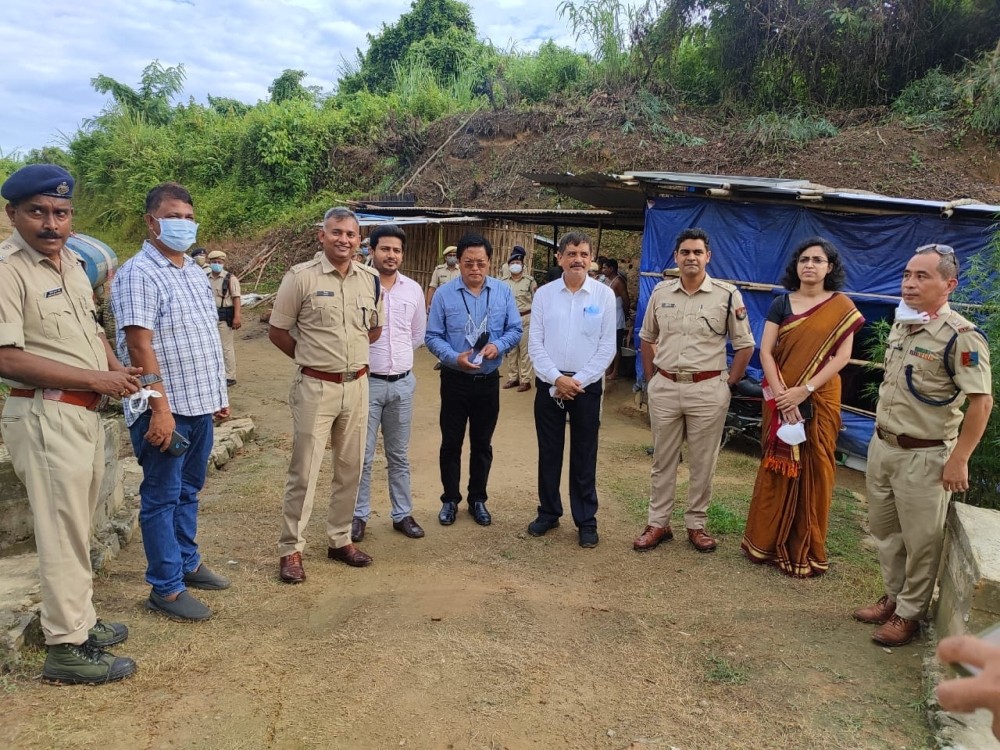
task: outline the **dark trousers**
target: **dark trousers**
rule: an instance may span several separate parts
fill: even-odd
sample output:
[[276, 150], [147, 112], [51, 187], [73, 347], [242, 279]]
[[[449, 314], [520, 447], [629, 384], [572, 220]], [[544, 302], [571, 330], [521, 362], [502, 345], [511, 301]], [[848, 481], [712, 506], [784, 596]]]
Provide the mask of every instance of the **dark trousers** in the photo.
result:
[[491, 442], [499, 414], [499, 371], [483, 376], [467, 375], [442, 366], [440, 394], [441, 403], [440, 414], [441, 445], [439, 457], [440, 471], [443, 490], [441, 502], [461, 502], [460, 482], [462, 449], [467, 425], [470, 440], [469, 480], [467, 491], [468, 502], [487, 502], [487, 486], [493, 455]]
[[597, 529], [596, 515], [598, 504], [596, 489], [596, 468], [602, 387], [600, 380], [588, 386], [584, 393], [563, 402], [563, 409], [549, 394], [550, 385], [536, 378], [534, 412], [538, 450], [538, 471], [539, 517], [545, 519], [558, 519], [563, 513], [560, 493], [567, 415], [569, 420], [570, 444], [569, 488], [572, 517], [578, 529]]

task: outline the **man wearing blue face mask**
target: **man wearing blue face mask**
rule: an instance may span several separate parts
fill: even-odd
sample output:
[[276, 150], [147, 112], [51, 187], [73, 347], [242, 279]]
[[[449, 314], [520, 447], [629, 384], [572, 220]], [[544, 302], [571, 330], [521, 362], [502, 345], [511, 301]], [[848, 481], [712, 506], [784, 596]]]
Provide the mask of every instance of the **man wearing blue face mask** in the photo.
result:
[[149, 234], [140, 251], [117, 271], [112, 288], [112, 306], [118, 325], [117, 350], [122, 363], [143, 368], [143, 383], [155, 397], [124, 401], [124, 411], [133, 447], [144, 476], [140, 489], [140, 523], [147, 560], [146, 581], [153, 587], [145, 607], [182, 622], [208, 619], [212, 613], [208, 607], [188, 593], [187, 588], [226, 589], [230, 582], [202, 564], [196, 541], [198, 494], [204, 483], [213, 440], [213, 416], [229, 417], [223, 355], [217, 328], [218, 314], [210, 282], [203, 272], [184, 252], [194, 244], [197, 234], [192, 197], [182, 185], [170, 182], [158, 185], [147, 194], [145, 221]]
[[208, 254], [209, 268], [209, 279], [211, 283], [219, 318], [218, 329], [223, 351], [226, 375], [226, 385], [230, 387], [236, 385], [234, 331], [241, 328], [241, 292], [239, 279], [229, 271], [225, 269], [226, 253], [220, 250], [214, 250]]

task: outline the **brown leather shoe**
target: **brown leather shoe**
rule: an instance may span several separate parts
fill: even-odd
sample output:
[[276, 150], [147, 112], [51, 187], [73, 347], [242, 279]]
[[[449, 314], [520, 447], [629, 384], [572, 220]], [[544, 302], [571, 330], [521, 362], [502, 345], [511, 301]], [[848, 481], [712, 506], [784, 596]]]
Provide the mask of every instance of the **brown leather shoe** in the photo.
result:
[[673, 538], [673, 534], [669, 525], [664, 528], [647, 525], [641, 535], [634, 540], [633, 547], [635, 551], [644, 551], [651, 550], [658, 546], [662, 541], [671, 541]]
[[516, 387], [519, 385], [519, 381], [516, 379], [511, 379], [504, 383], [502, 386], [503, 389], [511, 389]]
[[396, 530], [400, 532], [409, 538], [415, 539], [424, 537], [425, 532], [413, 518], [412, 516], [407, 516], [397, 522], [393, 522], [392, 526]]
[[339, 561], [354, 567], [364, 567], [372, 564], [373, 558], [359, 549], [353, 544], [349, 544], [338, 548], [328, 547], [328, 558]]
[[689, 541], [696, 550], [700, 552], [711, 552], [716, 550], [717, 545], [716, 540], [712, 537], [703, 529], [687, 529], [687, 533]]
[[303, 567], [301, 553], [296, 551], [280, 558], [280, 579], [285, 582], [290, 583], [300, 583], [306, 581], [306, 575]]
[[876, 629], [872, 636], [872, 640], [884, 646], [891, 647], [903, 646], [911, 641], [920, 633], [920, 622], [916, 620], [911, 620], [892, 614], [885, 623]]
[[525, 392], [531, 389], [531, 383], [521, 383], [517, 388], [517, 392]]
[[362, 541], [364, 537], [366, 529], [366, 521], [360, 518], [353, 518], [352, 523], [350, 537], [352, 542], [355, 543]]
[[894, 613], [896, 606], [896, 602], [887, 595], [883, 595], [876, 603], [870, 606], [855, 610], [852, 614], [853, 618], [857, 620], [865, 623], [881, 625], [887, 622]]

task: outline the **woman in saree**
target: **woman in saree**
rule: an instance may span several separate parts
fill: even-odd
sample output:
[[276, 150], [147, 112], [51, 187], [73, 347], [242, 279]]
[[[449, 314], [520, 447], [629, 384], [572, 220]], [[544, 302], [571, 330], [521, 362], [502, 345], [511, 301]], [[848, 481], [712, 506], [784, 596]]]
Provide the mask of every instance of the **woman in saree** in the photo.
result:
[[[826, 537], [835, 479], [835, 448], [841, 424], [841, 389], [839, 372], [850, 360], [854, 334], [865, 321], [851, 300], [838, 291], [846, 277], [837, 250], [827, 239], [812, 236], [797, 247], [787, 267], [782, 283], [789, 293], [775, 298], [767, 316], [759, 354], [765, 375], [762, 435], [763, 456], [755, 484], [741, 548], [752, 563], [770, 563], [789, 576], [808, 577], [823, 574], [828, 568]], [[778, 437], [779, 426], [800, 424], [804, 425], [805, 441], [793, 446]]]

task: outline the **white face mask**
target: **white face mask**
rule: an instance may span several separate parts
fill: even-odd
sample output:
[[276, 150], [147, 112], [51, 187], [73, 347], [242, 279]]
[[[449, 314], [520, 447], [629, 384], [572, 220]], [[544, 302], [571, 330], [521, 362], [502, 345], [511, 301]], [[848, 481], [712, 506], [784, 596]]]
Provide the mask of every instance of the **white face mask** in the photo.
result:
[[522, 264], [518, 263], [514, 263], [509, 265], [509, 269], [512, 274], [519, 274], [522, 272], [523, 268]]

